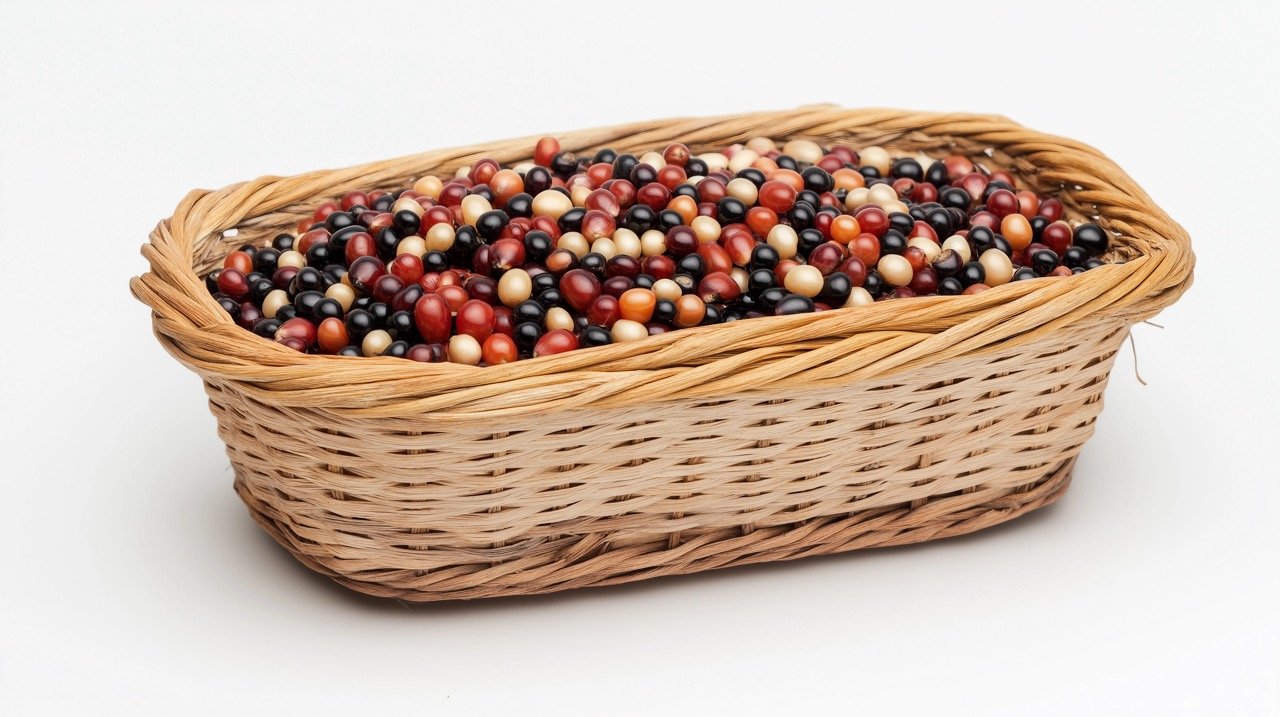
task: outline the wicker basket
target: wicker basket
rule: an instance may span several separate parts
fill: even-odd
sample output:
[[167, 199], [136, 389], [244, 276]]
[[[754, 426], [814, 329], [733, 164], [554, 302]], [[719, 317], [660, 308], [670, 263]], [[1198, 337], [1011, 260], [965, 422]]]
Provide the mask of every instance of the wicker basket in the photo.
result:
[[1027, 186], [1062, 199], [1071, 220], [1094, 219], [1114, 234], [1111, 258], [1125, 261], [1068, 278], [1022, 281], [970, 296], [920, 298], [821, 313], [742, 321], [487, 368], [390, 359], [303, 355], [238, 328], [213, 300], [199, 277], [244, 241], [263, 243], [309, 214], [317, 201], [356, 188], [405, 186], [423, 173], [449, 173], [486, 155], [505, 163], [528, 158], [533, 138], [433, 152], [341, 170], [254, 181], [188, 195], [142, 248], [151, 270], [130, 282], [134, 294], [152, 309], [156, 336], [168, 352], [202, 377], [235, 473], [235, 488], [263, 528], [306, 565], [360, 592], [415, 601], [537, 593], [952, 536], [991, 526], [1052, 502], [1066, 490], [1077, 453], [1092, 432], [1114, 355], [1131, 325], [1173, 302], [1189, 286], [1194, 262], [1187, 235], [1116, 165], [1089, 146], [1031, 131], [1001, 117], [821, 107], [726, 117], [653, 121], [560, 135], [564, 149], [640, 150], [680, 140], [700, 152], [758, 135], [884, 145], [892, 150], [965, 154], [986, 167], [1010, 169]]

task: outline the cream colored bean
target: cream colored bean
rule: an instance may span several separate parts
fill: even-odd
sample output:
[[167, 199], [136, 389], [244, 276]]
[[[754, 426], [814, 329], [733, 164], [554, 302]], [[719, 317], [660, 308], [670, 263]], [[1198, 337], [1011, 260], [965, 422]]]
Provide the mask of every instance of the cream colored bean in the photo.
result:
[[934, 241], [926, 237], [913, 237], [907, 240], [907, 246], [919, 248], [925, 255], [926, 259], [930, 262], [934, 261], [941, 252], [941, 247]]
[[845, 203], [846, 209], [853, 211], [871, 202], [869, 194], [869, 189], [866, 187], [859, 187], [849, 191], [846, 196]]
[[699, 215], [693, 219], [690, 225], [694, 232], [697, 236], [699, 244], [711, 244], [716, 242], [719, 238], [721, 234], [721, 226], [718, 221], [707, 216]]
[[607, 261], [617, 255], [618, 251], [615, 242], [610, 237], [600, 237], [591, 243], [590, 252], [603, 255]]
[[432, 226], [428, 229], [424, 238], [426, 251], [447, 251], [454, 245], [456, 231], [450, 223], [441, 222]]
[[566, 249], [570, 251], [580, 258], [590, 252], [590, 245], [585, 236], [578, 232], [568, 232], [561, 235], [557, 242], [556, 247]]
[[816, 163], [822, 158], [823, 154], [822, 148], [817, 143], [810, 140], [802, 139], [794, 139], [785, 143], [782, 149], [782, 153], [790, 156], [801, 162], [812, 164]]
[[759, 157], [757, 153], [744, 147], [738, 150], [729, 158], [728, 165], [728, 169], [735, 174], [743, 169], [750, 167]]
[[883, 207], [889, 204], [898, 202], [898, 195], [891, 185], [887, 184], [876, 184], [869, 188], [869, 200], [874, 203]]
[[345, 284], [339, 283], [335, 283], [328, 288], [325, 293], [325, 297], [333, 299], [339, 303], [344, 312], [349, 311], [352, 305], [357, 298], [354, 289]]
[[461, 204], [461, 209], [464, 223], [469, 224], [474, 226], [482, 214], [492, 210], [490, 202], [482, 196], [472, 194], [463, 198]]
[[640, 237], [634, 231], [624, 228], [619, 228], [615, 232], [612, 238], [617, 250], [617, 254], [639, 258], [642, 254], [642, 246]]
[[758, 155], [763, 156], [773, 151], [777, 150], [777, 145], [773, 139], [765, 137], [754, 137], [747, 141], [745, 145], [746, 148], [756, 152]]
[[416, 199], [409, 197], [403, 197], [398, 199], [392, 204], [391, 211], [393, 215], [401, 211], [408, 210], [421, 217], [425, 211], [421, 205]]
[[421, 195], [429, 197], [434, 199], [438, 199], [443, 189], [443, 183], [441, 179], [432, 175], [428, 175], [419, 179], [413, 186], [414, 191]]
[[560, 191], [549, 189], [541, 192], [532, 199], [532, 210], [535, 215], [545, 215], [557, 220], [566, 212], [573, 208], [573, 202], [571, 198]]
[[741, 201], [749, 207], [754, 205], [758, 197], [758, 189], [750, 180], [740, 177], [730, 180], [726, 186], [726, 191], [728, 195]]
[[643, 154], [638, 158], [640, 163], [647, 164], [656, 169], [661, 169], [666, 166], [666, 162], [663, 156], [659, 153], [652, 151]]
[[393, 341], [389, 333], [385, 330], [377, 329], [368, 333], [363, 340], [361, 344], [361, 351], [364, 356], [369, 357], [381, 355], [390, 345]]
[[697, 157], [706, 163], [710, 171], [722, 170], [728, 168], [729, 164], [729, 159], [723, 153], [716, 152], [698, 155]]
[[283, 306], [290, 303], [288, 295], [284, 290], [276, 289], [269, 292], [264, 298], [262, 306], [262, 312], [264, 317], [269, 318], [275, 318], [277, 311]]
[[642, 252], [643, 256], [654, 256], [663, 254], [666, 250], [665, 237], [662, 231], [654, 230], [648, 230], [642, 234], [640, 238], [642, 247]]
[[862, 166], [870, 166], [876, 168], [882, 177], [887, 177], [891, 164], [891, 158], [888, 152], [884, 148], [877, 146], [870, 146], [863, 149], [859, 154], [859, 161]]
[[818, 295], [821, 291], [824, 283], [824, 278], [820, 270], [813, 266], [805, 265], [800, 265], [794, 267], [787, 272], [784, 278], [784, 287], [790, 292], [811, 298]]
[[944, 250], [950, 250], [959, 255], [965, 264], [973, 259], [970, 246], [968, 240], [964, 237], [957, 235], [953, 235], [944, 241], [941, 248]]
[[545, 318], [545, 326], [547, 331], [552, 331], [558, 329], [564, 329], [570, 331], [574, 331], [574, 321], [572, 315], [565, 309], [561, 307], [553, 307], [547, 311]]
[[881, 257], [876, 268], [888, 284], [897, 287], [902, 287], [910, 283], [913, 277], [913, 271], [910, 263], [904, 256], [893, 254], [888, 254]]
[[472, 336], [468, 334], [458, 334], [451, 337], [447, 345], [447, 358], [449, 362], [475, 366], [481, 362], [483, 354], [481, 344]]
[[611, 334], [614, 341], [620, 343], [635, 341], [649, 337], [647, 326], [639, 322], [626, 319], [620, 319], [615, 322], [611, 328]]
[[529, 274], [523, 269], [515, 268], [505, 272], [499, 280], [497, 289], [500, 300], [507, 306], [513, 308], [530, 297], [532, 290], [532, 280]]
[[783, 224], [776, 224], [769, 232], [765, 241], [777, 251], [781, 259], [790, 259], [796, 255], [798, 248], [798, 235], [794, 228]]
[[292, 267], [301, 269], [306, 266], [306, 258], [299, 252], [294, 250], [290, 250], [281, 253], [277, 260], [277, 267]]
[[985, 279], [983, 283], [993, 287], [1008, 283], [1012, 278], [1014, 271], [1010, 257], [998, 249], [991, 248], [982, 253], [978, 260], [985, 272]]
[[862, 287], [854, 287], [844, 305], [845, 307], [862, 306], [869, 305], [874, 303], [874, 299], [868, 291]]
[[675, 302], [683, 293], [682, 287], [673, 280], [664, 278], [655, 282], [651, 288], [658, 299], [664, 299]]
[[415, 235], [411, 235], [401, 239], [396, 248], [396, 255], [409, 254], [420, 258], [426, 253], [427, 249], [425, 240], [421, 237]]

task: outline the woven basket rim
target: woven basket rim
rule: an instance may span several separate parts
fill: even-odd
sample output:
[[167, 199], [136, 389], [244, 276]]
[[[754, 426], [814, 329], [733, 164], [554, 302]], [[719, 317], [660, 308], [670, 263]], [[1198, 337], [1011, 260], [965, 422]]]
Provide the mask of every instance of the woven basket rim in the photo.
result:
[[246, 392], [280, 405], [328, 410], [373, 417], [431, 414], [445, 420], [570, 408], [639, 405], [674, 396], [712, 398], [769, 386], [835, 384], [884, 377], [924, 364], [1033, 340], [1082, 322], [1113, 321], [1129, 323], [1149, 317], [1177, 299], [1191, 283], [1194, 260], [1188, 235], [1120, 168], [1096, 149], [1075, 141], [1036, 132], [1000, 116], [876, 109], [850, 110], [823, 106], [717, 117], [655, 120], [557, 134], [565, 150], [600, 146], [649, 147], [677, 139], [701, 146], [759, 133], [777, 138], [820, 137], [856, 130], [883, 137], [887, 146], [916, 137], [984, 144], [997, 152], [990, 163], [1074, 187], [1063, 196], [1095, 210], [1101, 224], [1137, 248], [1137, 257], [1070, 277], [1015, 282], [971, 296], [923, 297], [812, 314], [768, 318], [676, 331], [646, 339], [484, 368], [447, 363], [429, 364], [382, 357], [350, 358], [299, 353], [239, 328], [211, 297], [193, 267], [199, 242], [298, 204], [357, 186], [385, 186], [415, 174], [438, 173], [488, 155], [504, 162], [528, 156], [536, 137], [524, 137], [285, 177], [268, 176], [215, 190], [190, 191], [168, 219], [161, 221], [141, 249], [151, 269], [130, 281], [131, 292], [152, 310], [154, 332], [169, 354], [204, 377], [236, 382]]

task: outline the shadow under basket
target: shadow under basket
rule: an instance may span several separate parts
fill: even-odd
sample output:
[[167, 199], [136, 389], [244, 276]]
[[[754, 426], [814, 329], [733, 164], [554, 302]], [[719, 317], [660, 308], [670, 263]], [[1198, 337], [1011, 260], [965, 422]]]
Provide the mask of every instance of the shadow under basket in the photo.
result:
[[1092, 432], [1113, 358], [1131, 326], [1175, 301], [1190, 284], [1194, 259], [1187, 236], [1120, 168], [1088, 145], [1031, 131], [1001, 117], [819, 107], [724, 117], [652, 121], [559, 135], [565, 150], [643, 151], [681, 140], [700, 153], [758, 136], [884, 146], [892, 152], [966, 155], [982, 167], [1012, 171], [1021, 186], [1060, 198], [1071, 221], [1096, 221], [1112, 235], [1108, 265], [1071, 277], [1024, 280], [969, 296], [923, 297], [818, 313], [741, 321], [491, 367], [301, 354], [239, 328], [211, 297], [200, 278], [245, 241], [261, 245], [296, 226], [319, 202], [355, 189], [405, 187], [424, 174], [448, 174], [485, 156], [506, 164], [528, 159], [536, 137], [440, 151], [339, 170], [260, 180], [189, 194], [142, 248], [151, 270], [131, 282], [132, 292], [152, 309], [155, 335], [170, 354], [202, 377], [236, 476], [235, 488], [261, 526], [307, 566], [363, 593], [417, 602], [538, 593], [960, 535], [1002, 522], [1054, 501], [1066, 490], [1077, 454]]

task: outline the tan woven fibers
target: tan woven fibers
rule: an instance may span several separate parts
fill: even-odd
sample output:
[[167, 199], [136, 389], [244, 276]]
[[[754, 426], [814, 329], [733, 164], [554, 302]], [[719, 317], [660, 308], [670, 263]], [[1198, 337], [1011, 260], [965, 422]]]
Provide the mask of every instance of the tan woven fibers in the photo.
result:
[[202, 376], [236, 475], [236, 489], [262, 525], [305, 564], [361, 592], [416, 601], [535, 593], [954, 535], [986, 527], [1053, 501], [1065, 490], [1076, 455], [1093, 428], [1112, 359], [1129, 326], [1173, 302], [1189, 286], [1194, 260], [1187, 235], [1119, 168], [1091, 147], [1035, 132], [1000, 117], [820, 107], [727, 117], [654, 121], [559, 135], [566, 150], [644, 150], [680, 140], [700, 152], [758, 136], [884, 145], [894, 152], [963, 153], [985, 167], [1010, 169], [1023, 185], [1062, 199], [1072, 220], [1094, 219], [1114, 234], [1110, 265], [1071, 277], [1022, 281], [970, 296], [917, 298], [829, 312], [737, 322], [493, 367], [298, 354], [237, 327], [209, 295], [199, 277], [245, 240], [262, 243], [310, 213], [318, 201], [358, 188], [405, 186], [424, 173], [449, 173], [486, 155], [505, 163], [528, 159], [534, 137], [434, 152], [341, 170], [259, 180], [189, 195], [142, 248], [152, 270], [130, 282], [135, 295], [152, 308], [156, 335], [171, 355]]

